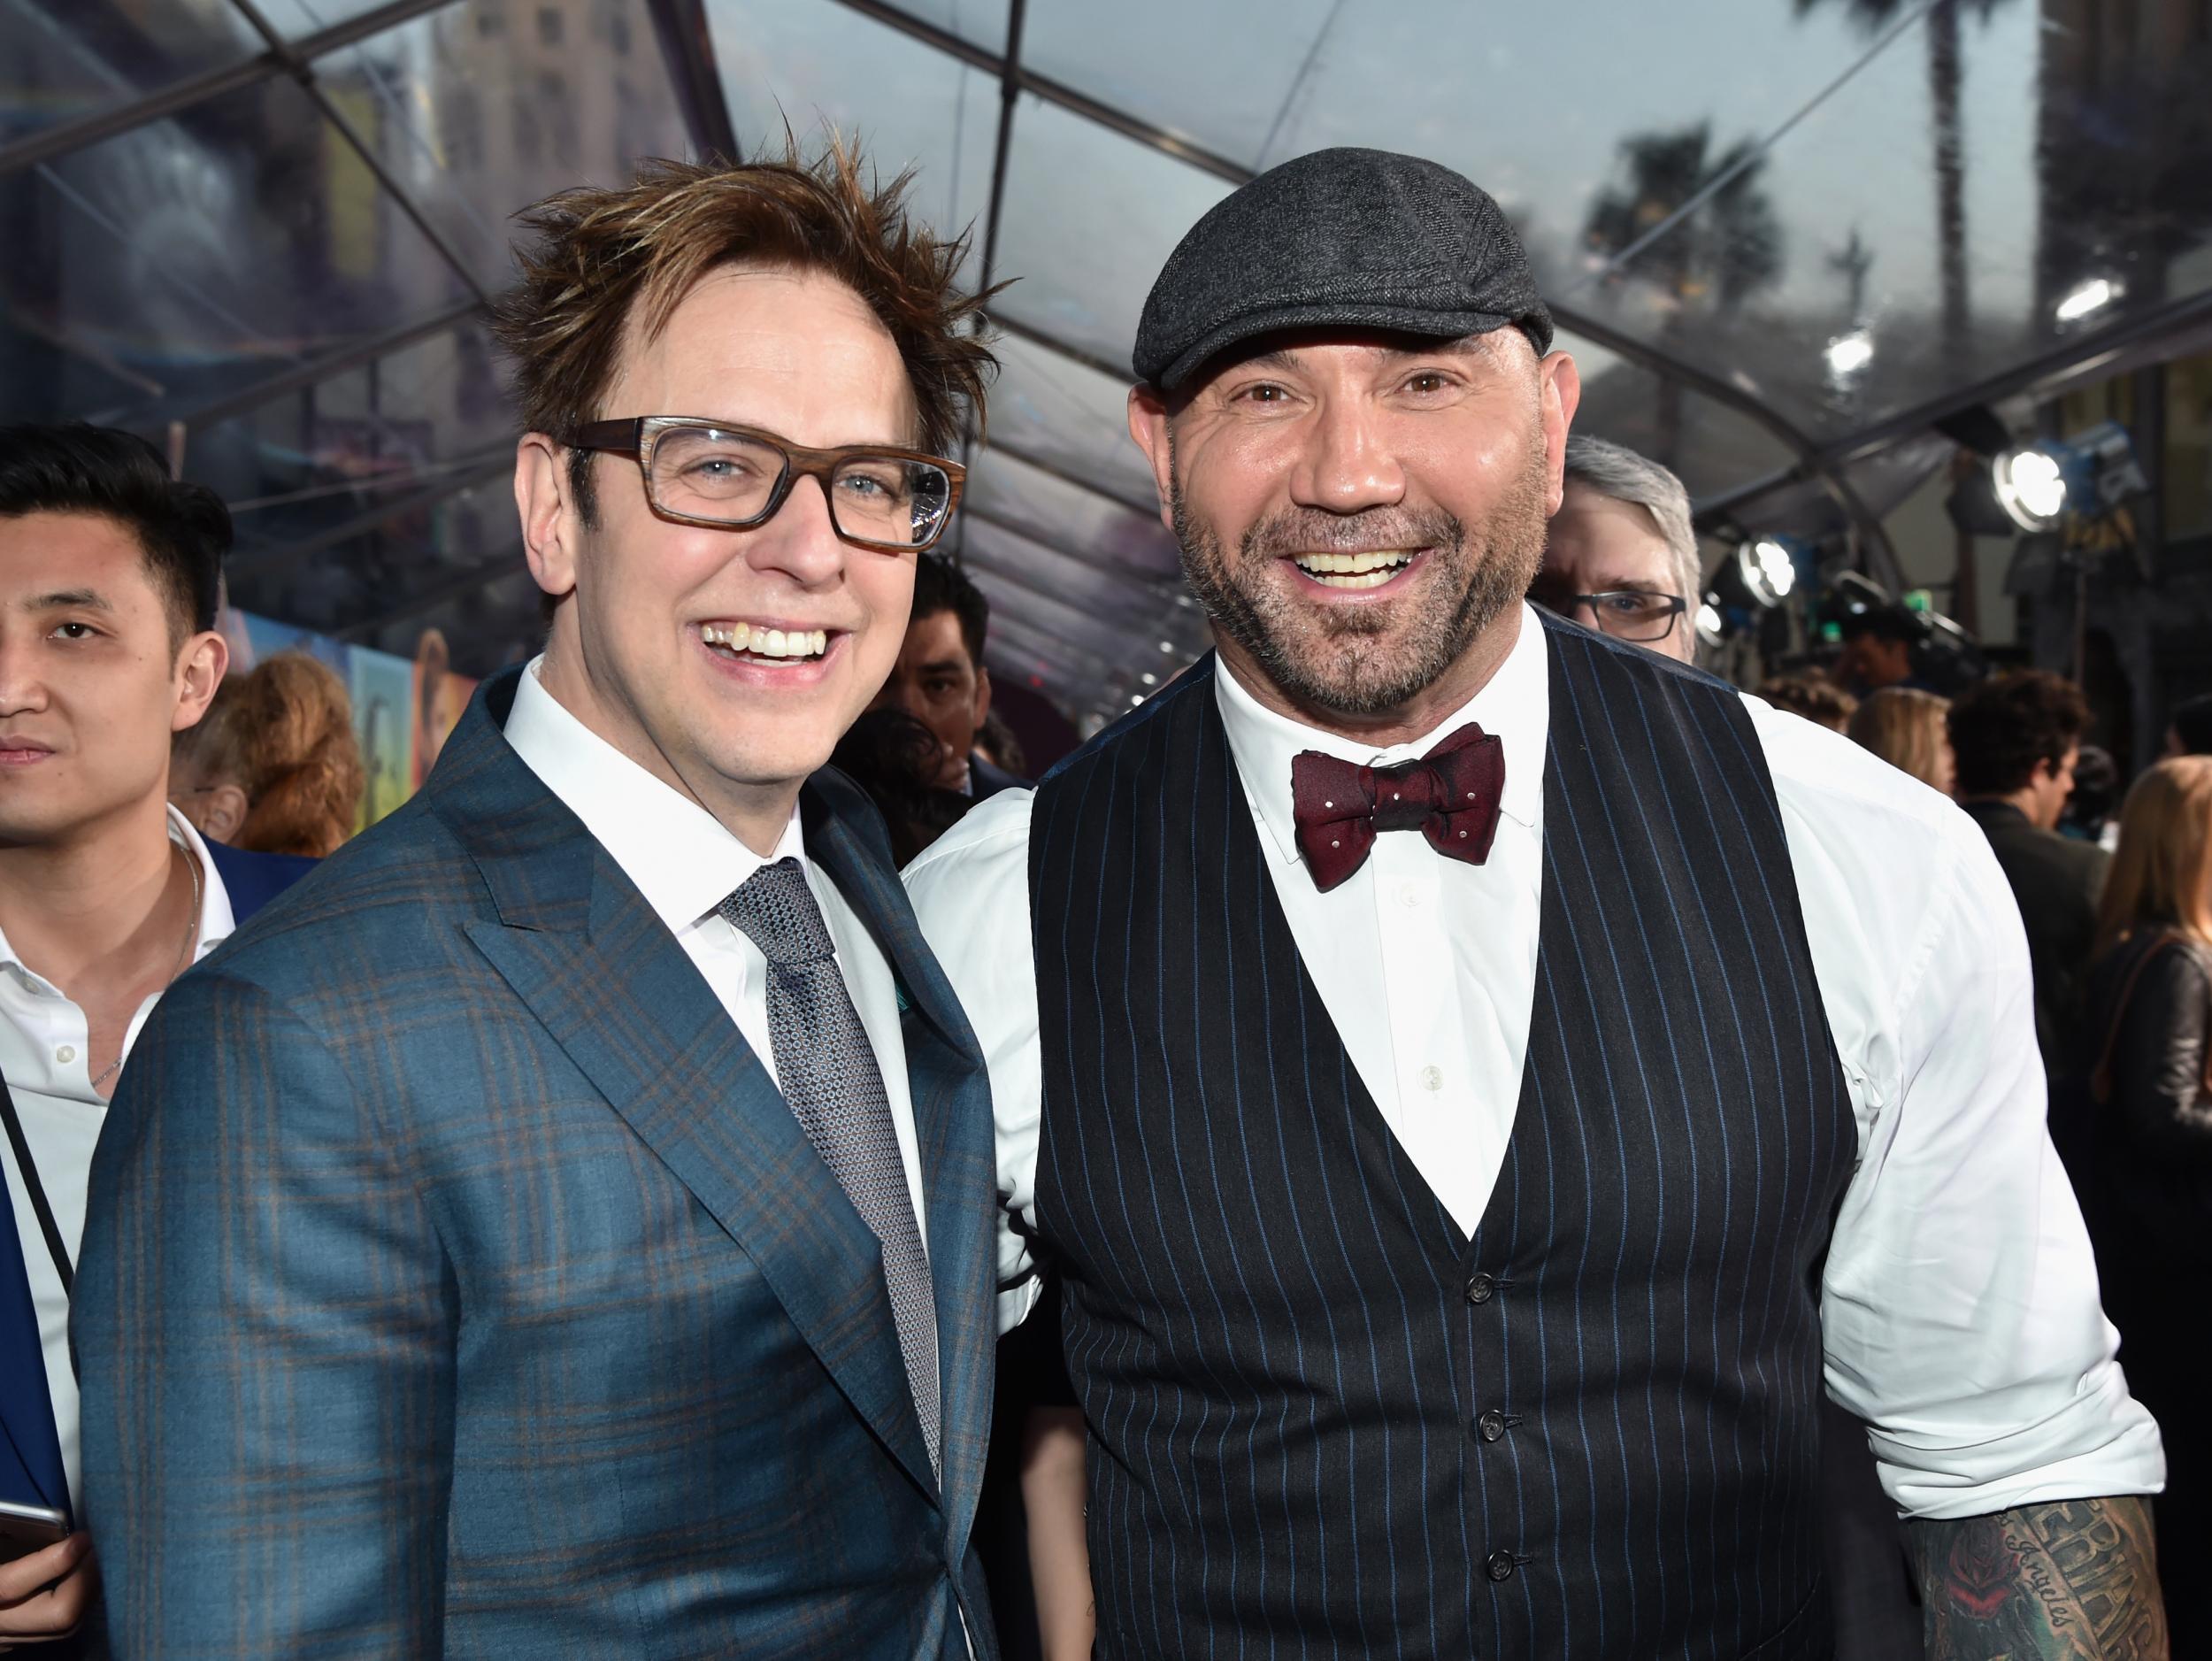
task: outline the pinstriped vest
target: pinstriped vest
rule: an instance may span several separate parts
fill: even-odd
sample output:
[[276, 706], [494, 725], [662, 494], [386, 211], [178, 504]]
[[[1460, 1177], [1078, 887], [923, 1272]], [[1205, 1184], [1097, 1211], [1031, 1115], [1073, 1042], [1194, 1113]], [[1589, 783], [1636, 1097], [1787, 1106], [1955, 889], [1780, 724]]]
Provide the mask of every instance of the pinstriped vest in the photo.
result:
[[1067, 1359], [1093, 1434], [1088, 1523], [1102, 1656], [1712, 1657], [1815, 1661], [1831, 1653], [1816, 1503], [1820, 1365], [1816, 1275], [1856, 1144], [1853, 1116], [1816, 985], [1772, 783], [1740, 700], [1720, 684], [1571, 628], [1552, 627], [1538, 978], [1525, 1077], [1502, 1172], [1471, 1243], [1404, 1157], [1355, 1071], [1290, 937], [1219, 723], [1211, 660], [1065, 764], [1038, 791], [1029, 857], [1045, 1083], [1036, 1222], [1064, 1278]]

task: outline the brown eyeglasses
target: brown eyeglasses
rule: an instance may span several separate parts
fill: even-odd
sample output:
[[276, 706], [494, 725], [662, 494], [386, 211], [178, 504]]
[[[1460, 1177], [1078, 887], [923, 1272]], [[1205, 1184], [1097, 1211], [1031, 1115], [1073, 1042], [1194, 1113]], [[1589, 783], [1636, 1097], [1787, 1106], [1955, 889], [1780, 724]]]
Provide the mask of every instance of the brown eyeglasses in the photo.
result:
[[926, 550], [939, 540], [951, 518], [964, 483], [964, 469], [956, 463], [920, 451], [891, 447], [849, 446], [824, 450], [800, 448], [767, 431], [700, 418], [651, 416], [591, 423], [564, 440], [572, 448], [630, 457], [638, 461], [649, 502], [657, 515], [679, 523], [741, 530], [762, 525], [780, 509], [797, 478], [814, 477], [822, 486], [835, 533], [843, 542], [874, 550], [900, 552]]

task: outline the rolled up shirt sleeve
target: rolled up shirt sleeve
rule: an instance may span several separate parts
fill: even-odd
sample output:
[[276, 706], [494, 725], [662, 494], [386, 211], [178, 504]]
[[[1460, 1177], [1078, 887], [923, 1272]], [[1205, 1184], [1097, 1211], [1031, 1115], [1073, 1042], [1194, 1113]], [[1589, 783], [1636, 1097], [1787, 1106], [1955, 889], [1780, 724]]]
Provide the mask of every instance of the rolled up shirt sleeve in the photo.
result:
[[1033, 791], [1008, 788], [979, 805], [906, 869], [904, 878], [921, 929], [962, 1004], [984, 1053], [991, 1085], [998, 1171], [999, 1324], [1002, 1334], [1025, 1319], [1040, 1290], [1026, 1231], [1033, 1223], [1041, 1104], [1041, 1073], [1036, 980], [1029, 904], [1028, 836]]
[[2048, 1138], [2047, 1078], [2036, 1040], [2025, 933], [2010, 888], [1978, 828], [1949, 802], [1809, 722], [1755, 708], [1775, 775], [1816, 970], [1859, 1121], [1862, 1154], [1837, 1219], [1823, 1283], [1827, 1385], [1835, 1400], [1866, 1423], [1883, 1486], [1904, 1516], [1958, 1519], [2054, 1499], [2158, 1492], [2165, 1470], [2156, 1425], [2126, 1389], [2080, 1209]]

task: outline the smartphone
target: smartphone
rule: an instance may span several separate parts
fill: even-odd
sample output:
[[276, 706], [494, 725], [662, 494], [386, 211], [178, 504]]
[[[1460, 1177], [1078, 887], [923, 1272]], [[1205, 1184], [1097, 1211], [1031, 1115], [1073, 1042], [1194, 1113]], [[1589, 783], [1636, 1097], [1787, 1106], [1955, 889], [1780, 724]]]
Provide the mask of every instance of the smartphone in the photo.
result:
[[0, 1501], [0, 1562], [13, 1561], [61, 1542], [72, 1533], [68, 1515], [60, 1510]]

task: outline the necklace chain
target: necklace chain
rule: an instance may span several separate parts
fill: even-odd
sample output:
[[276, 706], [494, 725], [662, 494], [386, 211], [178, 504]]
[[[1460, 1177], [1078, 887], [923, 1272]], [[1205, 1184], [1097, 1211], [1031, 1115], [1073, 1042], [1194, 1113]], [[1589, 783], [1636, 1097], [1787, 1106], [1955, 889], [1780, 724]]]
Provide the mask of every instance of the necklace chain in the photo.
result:
[[[164, 990], [180, 974], [199, 927], [203, 896], [201, 874], [198, 863], [188, 850], [183, 850], [192, 884], [192, 899], [184, 934], [180, 945], [176, 959], [163, 984]], [[100, 1086], [119, 1072], [127, 1056], [127, 1049], [119, 1046], [119, 1054], [115, 1061], [90, 1081], [96, 1093]]]

